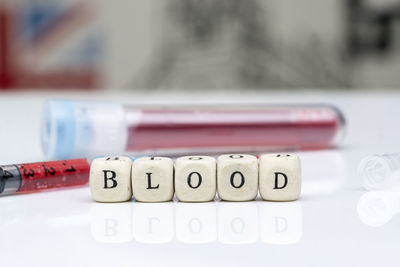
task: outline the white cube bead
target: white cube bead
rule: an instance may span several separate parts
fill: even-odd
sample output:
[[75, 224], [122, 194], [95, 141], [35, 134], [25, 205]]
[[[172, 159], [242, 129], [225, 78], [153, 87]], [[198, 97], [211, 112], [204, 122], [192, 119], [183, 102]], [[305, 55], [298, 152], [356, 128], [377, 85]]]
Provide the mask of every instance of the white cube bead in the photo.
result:
[[218, 157], [217, 172], [217, 187], [219, 197], [223, 200], [232, 201], [248, 201], [256, 198], [258, 191], [258, 162], [256, 157], [251, 155], [237, 154], [231, 154], [229, 155], [222, 155]]
[[162, 157], [143, 157], [135, 160], [132, 165], [132, 189], [134, 198], [138, 201], [147, 202], [159, 202], [170, 201], [173, 197], [174, 192], [173, 179], [173, 175], [174, 171], [173, 162], [170, 158]]
[[132, 198], [131, 181], [131, 170], [132, 162], [130, 158], [126, 157], [105, 157], [101, 158], [98, 158], [92, 161], [90, 171], [90, 183], [91, 193], [94, 200], [100, 202], [119, 202], [128, 201]]
[[181, 157], [176, 160], [175, 169], [175, 193], [178, 200], [186, 202], [204, 202], [213, 200], [216, 194], [216, 161], [213, 157], [203, 156], [188, 156], [186, 157]]
[[268, 154], [260, 157], [259, 178], [260, 195], [264, 200], [275, 201], [292, 201], [299, 198], [301, 190], [301, 164], [298, 156], [291, 154]]

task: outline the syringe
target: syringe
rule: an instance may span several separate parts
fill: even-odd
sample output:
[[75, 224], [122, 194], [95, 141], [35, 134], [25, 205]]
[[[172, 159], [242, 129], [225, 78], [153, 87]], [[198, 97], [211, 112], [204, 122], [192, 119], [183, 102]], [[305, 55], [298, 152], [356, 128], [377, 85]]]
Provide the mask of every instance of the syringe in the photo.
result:
[[13, 164], [0, 166], [0, 196], [6, 195], [10, 195], [18, 193], [30, 193], [59, 188], [83, 186], [87, 184], [89, 180], [90, 165], [88, 160], [82, 158], [80, 159], [76, 159], [56, 161], [30, 163], [22, 164]]

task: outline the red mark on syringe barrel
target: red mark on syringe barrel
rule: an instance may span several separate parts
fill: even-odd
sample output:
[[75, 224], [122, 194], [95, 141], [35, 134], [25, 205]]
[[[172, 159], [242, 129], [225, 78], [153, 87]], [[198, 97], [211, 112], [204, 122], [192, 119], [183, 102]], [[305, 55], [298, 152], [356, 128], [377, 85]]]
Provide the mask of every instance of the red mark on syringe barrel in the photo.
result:
[[68, 160], [22, 164], [17, 166], [21, 174], [22, 182], [19, 192], [33, 192], [43, 190], [63, 187], [84, 185], [88, 182], [90, 167], [86, 159], [75, 159], [71, 160]]

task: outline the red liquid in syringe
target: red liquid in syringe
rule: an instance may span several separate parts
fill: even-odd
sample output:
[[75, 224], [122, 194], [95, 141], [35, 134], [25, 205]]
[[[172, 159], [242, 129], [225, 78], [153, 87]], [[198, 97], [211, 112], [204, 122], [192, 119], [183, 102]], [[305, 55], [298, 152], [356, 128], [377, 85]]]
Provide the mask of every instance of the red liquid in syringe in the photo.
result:
[[90, 165], [86, 159], [75, 159], [71, 160], [67, 160], [43, 162], [10, 165], [0, 166], [0, 195], [5, 195], [17, 193], [27, 193], [53, 189], [86, 185], [89, 180]]

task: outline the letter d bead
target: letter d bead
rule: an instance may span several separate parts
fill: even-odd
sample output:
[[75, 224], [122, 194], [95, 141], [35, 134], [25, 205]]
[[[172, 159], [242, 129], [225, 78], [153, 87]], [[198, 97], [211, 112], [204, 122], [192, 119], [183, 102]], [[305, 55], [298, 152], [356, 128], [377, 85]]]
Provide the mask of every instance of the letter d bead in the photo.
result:
[[274, 201], [292, 201], [299, 198], [301, 190], [301, 164], [298, 156], [291, 154], [269, 154], [260, 156], [259, 177], [259, 189], [261, 197], [265, 200]]

